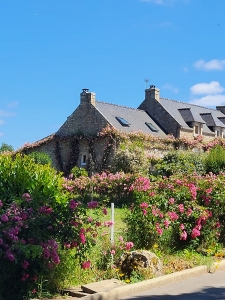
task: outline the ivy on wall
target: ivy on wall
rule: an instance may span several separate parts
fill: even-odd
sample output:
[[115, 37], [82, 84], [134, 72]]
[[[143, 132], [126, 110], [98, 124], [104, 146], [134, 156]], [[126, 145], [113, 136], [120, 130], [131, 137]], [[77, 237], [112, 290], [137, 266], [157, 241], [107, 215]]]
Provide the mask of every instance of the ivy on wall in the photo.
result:
[[[68, 175], [72, 167], [74, 167], [77, 163], [79, 155], [80, 141], [83, 140], [87, 141], [88, 145], [89, 155], [87, 165], [87, 169], [89, 173], [100, 172], [108, 168], [109, 166], [109, 157], [122, 145], [129, 149], [131, 144], [133, 147], [137, 147], [141, 149], [150, 150], [154, 149], [161, 150], [181, 149], [186, 150], [196, 148], [206, 151], [218, 144], [225, 147], [225, 140], [216, 138], [207, 142], [204, 141], [202, 136], [197, 136], [192, 139], [184, 137], [175, 139], [171, 134], [165, 137], [159, 137], [141, 132], [133, 132], [127, 133], [118, 131], [110, 126], [107, 126], [99, 133], [94, 136], [91, 136], [80, 132], [72, 136], [61, 137], [54, 134], [33, 144], [27, 143], [20, 149], [14, 152], [15, 153], [19, 152], [26, 154], [31, 153], [34, 151], [39, 151], [40, 148], [51, 141], [53, 141], [53, 155], [60, 171], [67, 175]], [[61, 151], [63, 151], [63, 142], [69, 140], [70, 144], [69, 157], [65, 165], [63, 164]], [[101, 158], [97, 161], [97, 156], [94, 144], [103, 139], [106, 141], [98, 156], [101, 155]]]

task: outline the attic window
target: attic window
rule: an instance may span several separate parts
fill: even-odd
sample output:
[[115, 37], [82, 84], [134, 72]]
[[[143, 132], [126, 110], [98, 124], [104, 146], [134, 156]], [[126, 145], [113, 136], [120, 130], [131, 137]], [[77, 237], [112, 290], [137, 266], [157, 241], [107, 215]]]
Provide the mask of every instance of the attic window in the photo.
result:
[[146, 122], [145, 123], [151, 131], [156, 132], [158, 132], [158, 129], [150, 123]]
[[129, 127], [131, 125], [128, 121], [121, 117], [116, 117], [116, 118], [122, 126], [126, 126]]

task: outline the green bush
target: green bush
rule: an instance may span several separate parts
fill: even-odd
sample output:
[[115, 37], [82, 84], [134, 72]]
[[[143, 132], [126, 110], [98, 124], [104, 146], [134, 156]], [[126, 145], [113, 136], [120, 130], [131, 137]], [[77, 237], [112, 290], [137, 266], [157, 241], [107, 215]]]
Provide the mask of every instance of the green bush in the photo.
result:
[[217, 147], [212, 148], [208, 154], [205, 159], [205, 163], [206, 173], [213, 172], [211, 173], [218, 174], [224, 171], [225, 167], [225, 149], [220, 145], [215, 146]]
[[126, 146], [128, 147], [120, 148], [116, 153], [113, 161], [112, 168], [114, 172], [117, 172], [132, 173], [136, 174], [141, 172], [147, 174], [149, 170], [149, 161], [143, 148], [137, 146], [133, 147]]
[[37, 199], [41, 201], [50, 202], [56, 197], [56, 193], [60, 198], [59, 186], [62, 180], [61, 174], [57, 174], [56, 170], [55, 170], [49, 165], [39, 165], [34, 163], [33, 159], [30, 156], [18, 154], [14, 157], [10, 155], [0, 155], [0, 199], [4, 199], [5, 202], [11, 202], [25, 193], [29, 193], [30, 194]]
[[2, 143], [0, 147], [0, 153], [9, 152], [13, 152], [14, 150], [12, 146], [6, 143]]
[[88, 173], [86, 169], [84, 168], [80, 168], [76, 166], [73, 168], [72, 169], [70, 173], [73, 174], [74, 177], [77, 178], [81, 177], [82, 176], [88, 177]]
[[189, 174], [196, 173], [199, 175], [201, 175], [205, 173], [204, 157], [204, 153], [196, 153], [192, 151], [185, 151], [173, 150], [175, 151], [171, 151], [167, 154], [158, 162], [154, 166], [158, 174], [161, 174], [166, 176], [170, 176], [174, 174], [188, 175]]
[[47, 153], [43, 152], [34, 152], [28, 155], [33, 159], [36, 164], [46, 165], [47, 164], [52, 165], [52, 161], [50, 157]]

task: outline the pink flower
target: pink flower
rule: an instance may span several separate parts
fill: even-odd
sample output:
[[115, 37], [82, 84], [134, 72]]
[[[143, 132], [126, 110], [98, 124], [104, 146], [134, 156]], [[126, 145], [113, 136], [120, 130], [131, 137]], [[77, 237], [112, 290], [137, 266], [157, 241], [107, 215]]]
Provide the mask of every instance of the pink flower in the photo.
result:
[[190, 208], [188, 208], [186, 214], [188, 217], [192, 214], [193, 210]]
[[183, 204], [179, 204], [178, 206], [180, 213], [183, 213], [184, 211], [184, 205]]
[[0, 200], [0, 207], [4, 206], [3, 205], [2, 200]]
[[74, 209], [78, 208], [77, 207], [80, 203], [77, 202], [73, 199], [72, 199], [69, 204], [70, 209], [74, 210]]
[[167, 213], [171, 220], [173, 221], [178, 219], [180, 217], [174, 212], [169, 212]]
[[180, 224], [180, 229], [183, 230], [185, 229], [185, 225], [184, 224]]
[[8, 252], [6, 254], [6, 258], [10, 261], [14, 261], [15, 259], [14, 255], [12, 253]]
[[126, 242], [125, 245], [126, 250], [128, 251], [134, 246], [133, 242]]
[[29, 262], [25, 260], [24, 259], [22, 266], [24, 269], [27, 269], [28, 265], [29, 267]]
[[88, 202], [87, 205], [89, 209], [94, 209], [98, 206], [98, 202], [96, 201], [90, 201], [92, 202]]
[[187, 238], [187, 232], [184, 230], [181, 234], [180, 236], [180, 240], [186, 240]]
[[78, 236], [80, 236], [81, 243], [84, 244], [86, 243], [86, 238], [84, 234], [82, 233]]
[[199, 236], [200, 236], [200, 232], [197, 228], [193, 228], [191, 235], [192, 238], [194, 239]]
[[90, 224], [93, 220], [93, 218], [89, 217], [88, 216], [87, 220]]
[[47, 215], [51, 214], [53, 210], [50, 206], [45, 205], [43, 206], [39, 209], [39, 212]]
[[175, 201], [174, 198], [170, 198], [168, 202], [170, 204], [174, 204]]
[[106, 208], [104, 208], [106, 207], [102, 208], [102, 211], [104, 215], [107, 215], [108, 213]]
[[140, 205], [141, 210], [142, 209], [144, 209], [148, 208], [149, 205], [145, 202], [142, 202]]
[[113, 249], [109, 252], [113, 255], [115, 255], [115, 253], [116, 253], [114, 249]]
[[162, 235], [163, 231], [163, 229], [161, 228], [159, 223], [156, 223], [156, 230], [159, 235]]
[[105, 221], [104, 224], [104, 226], [109, 227], [111, 227], [114, 223], [111, 221]]
[[171, 222], [169, 220], [165, 219], [164, 221], [164, 225], [167, 230], [169, 226], [169, 225]]
[[120, 236], [118, 237], [119, 241], [123, 242], [124, 241], [122, 236]]
[[9, 220], [8, 216], [5, 214], [4, 213], [1, 217], [1, 221], [4, 222], [8, 222]]
[[30, 195], [31, 194], [25, 193], [22, 195], [22, 198], [28, 202], [30, 202], [32, 199]]
[[148, 215], [147, 214], [147, 210], [143, 209], [142, 211], [144, 216]]
[[81, 264], [82, 269], [89, 269], [91, 265], [90, 261], [89, 261], [82, 262], [82, 266]]
[[27, 280], [29, 278], [29, 274], [25, 274], [27, 273], [23, 274], [22, 279], [21, 277], [21, 281], [23, 281], [23, 282]]

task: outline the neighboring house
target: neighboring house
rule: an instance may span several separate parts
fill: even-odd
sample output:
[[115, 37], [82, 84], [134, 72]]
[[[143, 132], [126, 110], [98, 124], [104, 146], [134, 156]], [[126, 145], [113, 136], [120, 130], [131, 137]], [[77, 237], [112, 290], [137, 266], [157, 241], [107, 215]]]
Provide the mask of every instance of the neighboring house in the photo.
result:
[[[224, 136], [225, 120], [225, 107], [221, 106], [216, 109], [211, 109], [167, 99], [160, 97], [159, 90], [154, 86], [150, 86], [145, 92], [145, 98], [138, 109], [97, 101], [94, 94], [87, 89], [83, 89], [80, 95], [80, 104], [59, 129], [56, 133], [33, 144], [28, 145], [19, 151], [27, 153], [35, 151], [43, 151], [48, 153], [51, 157], [55, 168], [68, 174], [72, 167], [76, 165], [82, 167], [93, 164], [93, 169], [101, 170], [111, 163], [115, 149], [108, 147], [113, 144], [99, 134], [107, 126], [112, 127], [119, 131], [126, 132], [143, 132], [158, 137], [162, 138], [171, 133], [176, 138], [187, 136], [192, 137], [196, 135], [201, 135], [206, 139], [211, 139]], [[108, 146], [107, 156], [103, 153]]]
[[166, 134], [173, 134], [175, 138], [185, 137], [193, 137], [197, 135], [202, 135], [205, 140], [215, 139], [215, 137], [219, 137], [223, 138], [225, 134], [225, 106], [217, 106], [216, 109], [211, 109], [188, 103], [180, 102], [160, 97], [159, 90], [152, 85], [150, 88], [145, 90], [145, 99], [138, 108], [144, 110], [145, 110], [163, 130]]

